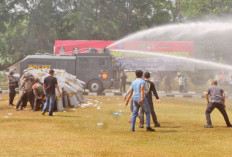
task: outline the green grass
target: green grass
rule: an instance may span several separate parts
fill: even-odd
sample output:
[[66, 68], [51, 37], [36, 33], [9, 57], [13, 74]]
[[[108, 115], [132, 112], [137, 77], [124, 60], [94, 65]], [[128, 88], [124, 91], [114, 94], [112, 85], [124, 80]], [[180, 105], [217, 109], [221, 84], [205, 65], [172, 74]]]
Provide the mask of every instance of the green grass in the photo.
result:
[[[83, 108], [77, 108], [76, 111], [69, 109], [65, 112], [58, 112], [54, 117], [42, 116], [41, 112], [23, 111], [14, 111], [13, 107], [6, 106], [8, 105], [7, 95], [2, 94], [0, 97], [0, 116], [1, 124], [0, 131], [0, 156], [52, 156], [82, 156], [86, 157], [93, 156], [104, 156], [108, 157], [121, 156], [171, 157], [204, 156], [221, 156], [230, 157], [232, 153], [232, 144], [231, 139], [232, 133], [232, 129], [226, 127], [222, 116], [216, 109], [211, 115], [214, 127], [213, 129], [206, 129], [202, 127], [206, 122], [204, 113], [205, 111], [205, 99], [175, 98], [161, 98], [161, 105], [155, 105], [155, 109], [162, 128], [156, 128], [156, 133], [147, 132], [143, 129], [138, 128], [139, 124], [137, 118], [136, 128], [136, 132], [131, 132], [129, 123], [130, 117], [129, 107], [125, 107], [121, 97], [114, 96], [87, 96], [94, 100], [98, 100], [103, 103], [97, 103], [102, 108], [98, 110], [95, 105]], [[231, 100], [228, 104], [227, 110], [230, 118], [232, 114]], [[112, 113], [121, 111], [122, 110], [123, 115], [119, 116], [112, 115]], [[13, 113], [13, 115], [8, 115], [8, 119], [3, 117], [9, 113]], [[105, 124], [102, 126], [96, 126], [101, 122]]]

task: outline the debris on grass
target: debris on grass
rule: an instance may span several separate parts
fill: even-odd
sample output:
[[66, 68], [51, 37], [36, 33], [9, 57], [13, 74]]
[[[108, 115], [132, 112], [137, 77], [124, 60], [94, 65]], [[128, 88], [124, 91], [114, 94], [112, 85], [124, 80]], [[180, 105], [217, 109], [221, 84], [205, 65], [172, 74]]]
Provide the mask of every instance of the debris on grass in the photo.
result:
[[105, 124], [101, 123], [97, 123], [98, 126], [103, 126]]
[[117, 115], [118, 116], [122, 115], [122, 113], [118, 113], [117, 112], [113, 113], [113, 115]]

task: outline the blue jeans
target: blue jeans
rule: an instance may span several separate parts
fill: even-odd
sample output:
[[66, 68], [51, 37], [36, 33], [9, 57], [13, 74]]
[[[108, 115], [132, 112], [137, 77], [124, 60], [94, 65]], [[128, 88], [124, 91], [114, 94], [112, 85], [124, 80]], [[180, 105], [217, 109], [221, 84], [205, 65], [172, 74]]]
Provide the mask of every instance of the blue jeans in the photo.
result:
[[47, 106], [48, 104], [48, 100], [49, 102], [49, 116], [52, 116], [53, 114], [54, 102], [55, 98], [55, 94], [46, 94], [46, 101], [43, 108], [42, 112], [44, 112], [45, 114]]
[[141, 104], [138, 104], [138, 101], [141, 100], [137, 98], [133, 98], [133, 110], [131, 120], [131, 126], [132, 124], [131, 130], [134, 130], [135, 128], [136, 117], [138, 116], [138, 112], [140, 107], [142, 107], [145, 112], [146, 116], [146, 127], [150, 127], [150, 110], [149, 105], [145, 97], [144, 100]]

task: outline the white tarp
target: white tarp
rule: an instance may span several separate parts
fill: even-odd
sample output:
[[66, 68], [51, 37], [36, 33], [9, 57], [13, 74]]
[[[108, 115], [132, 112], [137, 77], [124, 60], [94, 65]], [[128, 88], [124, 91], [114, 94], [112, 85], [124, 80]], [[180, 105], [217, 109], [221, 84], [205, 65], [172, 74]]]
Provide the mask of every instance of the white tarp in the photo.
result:
[[[63, 111], [64, 109], [64, 107], [79, 107], [81, 102], [85, 101], [84, 100], [82, 92], [83, 92], [84, 84], [86, 84], [82, 81], [75, 78], [77, 77], [68, 73], [64, 70], [56, 69], [54, 69], [55, 73], [54, 77], [58, 78], [57, 79], [59, 88], [62, 94], [62, 96], [61, 97], [57, 96], [59, 95], [57, 90], [56, 89], [57, 101], [57, 110], [59, 111]], [[42, 84], [44, 81], [45, 77], [49, 76], [49, 69], [37, 69], [29, 68], [25, 70], [24, 69], [24, 73], [28, 73], [34, 77], [37, 77], [40, 81]]]

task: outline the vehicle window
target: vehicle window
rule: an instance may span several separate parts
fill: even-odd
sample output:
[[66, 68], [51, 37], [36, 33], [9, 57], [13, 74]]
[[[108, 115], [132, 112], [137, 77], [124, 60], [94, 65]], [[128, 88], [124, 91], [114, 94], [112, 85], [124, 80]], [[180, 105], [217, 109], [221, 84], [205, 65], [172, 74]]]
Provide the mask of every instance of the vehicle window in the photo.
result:
[[108, 62], [107, 59], [99, 59], [99, 66], [107, 66], [108, 63], [106, 62]]

